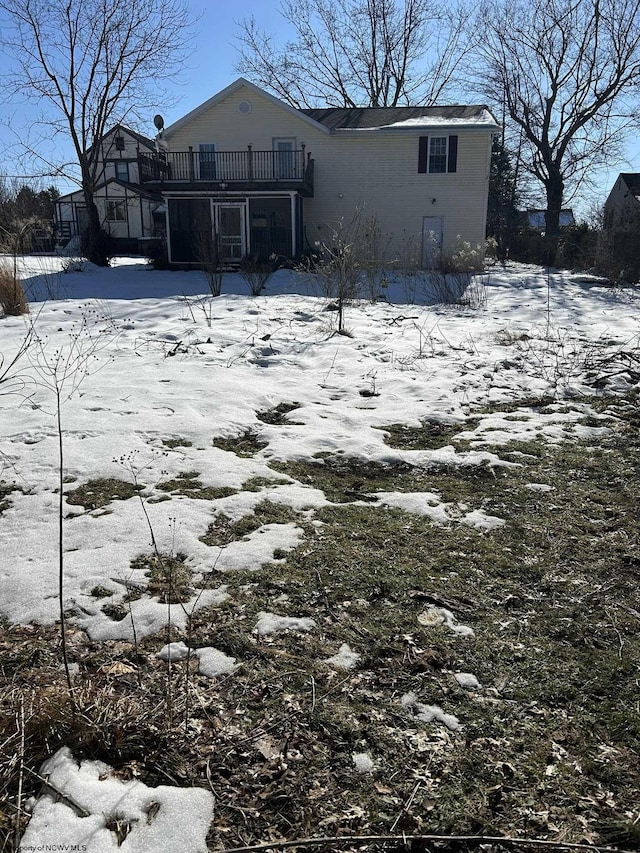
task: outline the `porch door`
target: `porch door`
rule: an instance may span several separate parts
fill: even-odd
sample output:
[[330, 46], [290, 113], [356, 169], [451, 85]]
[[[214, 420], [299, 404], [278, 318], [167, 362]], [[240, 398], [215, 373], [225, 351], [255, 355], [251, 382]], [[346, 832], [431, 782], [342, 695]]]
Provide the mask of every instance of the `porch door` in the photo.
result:
[[244, 212], [244, 205], [217, 205], [217, 218], [220, 258], [223, 263], [236, 262], [240, 261], [246, 252], [245, 243]]
[[295, 178], [295, 149], [296, 141], [292, 138], [283, 138], [279, 139], [274, 139], [275, 167], [275, 176], [277, 180], [291, 180]]
[[209, 181], [217, 180], [217, 174], [215, 150], [215, 143], [201, 143], [199, 146], [199, 176], [200, 180], [205, 180]]
[[440, 265], [441, 259], [443, 232], [443, 217], [423, 216], [422, 241], [422, 267], [425, 269], [438, 269]]

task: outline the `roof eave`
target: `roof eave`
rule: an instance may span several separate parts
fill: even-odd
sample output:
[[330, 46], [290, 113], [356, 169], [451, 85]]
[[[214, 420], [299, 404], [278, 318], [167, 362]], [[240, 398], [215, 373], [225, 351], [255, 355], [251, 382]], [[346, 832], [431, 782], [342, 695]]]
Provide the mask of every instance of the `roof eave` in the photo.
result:
[[459, 123], [442, 123], [405, 127], [386, 126], [369, 128], [334, 128], [331, 133], [337, 135], [348, 134], [352, 135], [391, 134], [422, 134], [436, 131], [449, 133], [462, 130], [467, 131], [483, 131], [489, 133], [495, 133], [501, 131], [498, 123], [461, 122]]

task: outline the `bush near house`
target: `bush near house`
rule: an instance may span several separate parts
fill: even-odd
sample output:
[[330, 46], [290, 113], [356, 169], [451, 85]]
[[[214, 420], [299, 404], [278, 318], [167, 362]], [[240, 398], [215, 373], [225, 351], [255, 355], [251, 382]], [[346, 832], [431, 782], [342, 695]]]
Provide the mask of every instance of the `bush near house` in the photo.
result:
[[597, 249], [595, 263], [596, 268], [599, 273], [615, 281], [622, 280], [633, 283], [640, 282], [640, 215], [603, 229], [597, 242]]
[[6, 266], [0, 265], [0, 307], [4, 315], [13, 316], [17, 316], [28, 313], [29, 309], [22, 282], [17, 278], [13, 270]]

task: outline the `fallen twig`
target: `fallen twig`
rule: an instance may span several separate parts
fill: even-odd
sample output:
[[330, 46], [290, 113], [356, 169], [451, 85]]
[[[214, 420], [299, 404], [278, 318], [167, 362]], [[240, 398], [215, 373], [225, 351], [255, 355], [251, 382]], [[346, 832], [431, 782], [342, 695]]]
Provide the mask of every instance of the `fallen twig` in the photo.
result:
[[330, 845], [332, 850], [348, 845], [368, 843], [407, 844], [417, 841], [445, 844], [471, 843], [476, 844], [495, 844], [516, 849], [520, 845], [528, 848], [537, 847], [559, 850], [589, 850], [595, 853], [632, 853], [616, 848], [585, 843], [566, 842], [538, 839], [473, 835], [370, 835], [360, 836], [315, 837], [275, 842], [275, 841], [240, 847], [226, 848], [216, 853], [258, 853], [258, 851], [279, 850], [296, 847], [306, 847]]

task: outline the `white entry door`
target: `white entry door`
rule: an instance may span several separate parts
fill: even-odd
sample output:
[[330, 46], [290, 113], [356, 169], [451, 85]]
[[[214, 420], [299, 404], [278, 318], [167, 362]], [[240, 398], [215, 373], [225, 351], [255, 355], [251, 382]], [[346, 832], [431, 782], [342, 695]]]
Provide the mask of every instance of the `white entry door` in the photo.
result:
[[443, 217], [423, 216], [422, 243], [422, 267], [425, 269], [435, 269], [439, 268], [441, 259], [443, 232]]

